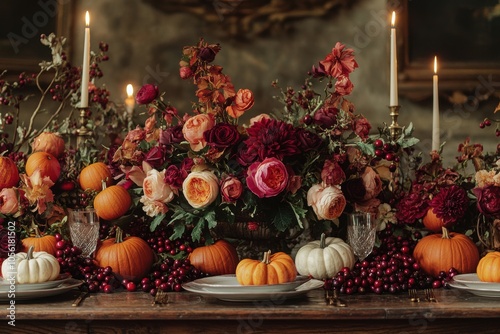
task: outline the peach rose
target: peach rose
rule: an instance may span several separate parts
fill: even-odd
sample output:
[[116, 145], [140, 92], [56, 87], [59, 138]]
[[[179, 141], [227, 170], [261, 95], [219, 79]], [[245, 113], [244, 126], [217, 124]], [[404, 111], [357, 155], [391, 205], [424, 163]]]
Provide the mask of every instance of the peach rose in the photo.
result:
[[7, 215], [11, 215], [17, 212], [19, 208], [18, 198], [17, 193], [14, 188], [3, 188], [0, 192], [0, 213]]
[[237, 118], [241, 116], [254, 105], [254, 99], [253, 92], [248, 89], [239, 89], [235, 97], [234, 104], [226, 108], [228, 115], [234, 118]]
[[307, 194], [307, 204], [312, 207], [318, 219], [332, 220], [338, 218], [344, 211], [346, 204], [346, 200], [340, 188], [336, 186], [327, 186], [325, 187], [317, 183], [310, 188]]
[[143, 188], [144, 196], [151, 201], [157, 201], [163, 203], [169, 203], [174, 197], [174, 193], [168, 184], [166, 184], [164, 180], [165, 176], [165, 171], [160, 172], [154, 169], [152, 169], [146, 173], [147, 175], [144, 179], [143, 184]]
[[249, 189], [260, 198], [276, 196], [287, 187], [289, 176], [285, 165], [279, 160], [275, 158], [267, 158], [263, 161], [254, 163], [248, 168], [246, 181]]
[[207, 114], [199, 114], [188, 119], [184, 124], [182, 130], [185, 139], [189, 142], [190, 146], [193, 151], [199, 151], [206, 146], [206, 142], [203, 135], [204, 132], [213, 128], [215, 124], [214, 120], [212, 116]]
[[235, 177], [231, 176], [229, 176], [224, 179], [221, 183], [221, 193], [222, 197], [225, 202], [235, 202], [241, 195], [243, 191], [243, 187], [241, 181]]
[[207, 170], [202, 171], [195, 171], [190, 173], [184, 181], [182, 185], [182, 190], [186, 199], [191, 206], [198, 209], [205, 208], [214, 202], [219, 192], [218, 180], [214, 173]]
[[366, 191], [364, 198], [365, 201], [373, 198], [379, 195], [382, 190], [382, 182], [380, 176], [370, 167], [366, 167], [365, 172], [361, 175]]

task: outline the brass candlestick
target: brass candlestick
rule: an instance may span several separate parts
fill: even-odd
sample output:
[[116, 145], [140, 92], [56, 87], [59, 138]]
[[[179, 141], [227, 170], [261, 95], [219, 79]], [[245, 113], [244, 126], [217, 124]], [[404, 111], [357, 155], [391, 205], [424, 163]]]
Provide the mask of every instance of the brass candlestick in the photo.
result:
[[92, 135], [92, 131], [87, 128], [87, 114], [88, 108], [78, 108], [80, 109], [80, 113], [79, 118], [80, 128], [76, 130], [77, 137], [76, 144], [77, 148], [81, 147], [81, 146], [85, 141], [86, 139], [91, 137]]
[[402, 128], [398, 123], [398, 119], [400, 106], [396, 106], [389, 106], [390, 111], [390, 115], [392, 119], [392, 122], [390, 126], [389, 126], [391, 138], [393, 141], [397, 141], [397, 139], [401, 136], [402, 132]]

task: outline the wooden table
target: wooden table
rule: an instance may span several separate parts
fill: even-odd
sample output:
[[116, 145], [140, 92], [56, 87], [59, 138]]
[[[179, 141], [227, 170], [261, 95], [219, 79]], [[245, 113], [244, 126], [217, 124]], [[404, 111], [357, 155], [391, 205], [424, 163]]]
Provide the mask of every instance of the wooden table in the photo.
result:
[[[77, 307], [71, 307], [72, 302], [80, 293], [76, 290], [42, 300], [16, 301], [16, 327], [9, 327], [6, 308], [2, 307], [2, 320], [0, 324], [0, 333], [95, 333], [127, 333], [132, 334], [149, 333], [278, 333], [282, 334], [295, 333], [411, 333], [498, 333], [498, 319], [500, 315], [500, 303], [498, 299], [478, 297], [467, 292], [451, 289], [440, 289], [435, 291], [438, 303], [421, 302], [413, 304], [406, 295], [377, 295], [373, 294], [342, 296], [347, 303], [347, 307], [326, 306], [323, 289], [310, 291], [302, 298], [288, 301], [238, 302], [226, 302], [188, 292], [169, 293], [169, 303], [164, 305], [153, 304], [153, 298], [148, 293], [119, 291], [111, 294], [92, 294]], [[4, 306], [8, 306], [8, 302], [3, 302]]]

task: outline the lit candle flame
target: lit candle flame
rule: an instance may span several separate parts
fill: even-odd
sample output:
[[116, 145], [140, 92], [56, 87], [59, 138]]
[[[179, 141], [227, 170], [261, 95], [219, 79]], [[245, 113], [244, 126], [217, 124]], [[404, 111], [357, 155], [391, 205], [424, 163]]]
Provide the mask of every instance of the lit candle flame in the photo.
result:
[[86, 27], [89, 27], [89, 23], [90, 19], [89, 13], [87, 10], [85, 16]]
[[394, 27], [395, 27], [395, 23], [396, 15], [394, 10], [392, 13], [391, 26]]
[[437, 56], [435, 56], [434, 61], [434, 73], [437, 74]]
[[134, 96], [133, 95], [133, 86], [130, 84], [129, 83], [126, 87], [127, 96], [130, 97]]

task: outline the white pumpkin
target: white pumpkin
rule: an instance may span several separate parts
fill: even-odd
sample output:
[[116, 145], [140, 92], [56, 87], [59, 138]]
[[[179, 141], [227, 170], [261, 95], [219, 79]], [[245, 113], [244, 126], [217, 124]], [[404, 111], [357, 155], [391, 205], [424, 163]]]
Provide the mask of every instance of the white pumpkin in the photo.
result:
[[316, 279], [326, 279], [334, 277], [342, 268], [346, 267], [353, 268], [355, 263], [355, 256], [351, 247], [340, 238], [330, 237], [326, 238], [323, 232], [320, 240], [316, 240], [308, 243], [299, 249], [296, 255], [295, 260], [296, 269], [300, 275], [309, 275]]
[[11, 261], [7, 259], [3, 262], [1, 267], [2, 275], [5, 280], [15, 275], [17, 284], [27, 284], [40, 283], [54, 280], [59, 276], [60, 270], [60, 265], [56, 258], [52, 255], [44, 251], [34, 252], [33, 246], [31, 246], [27, 253], [21, 252], [15, 254], [15, 261]]

